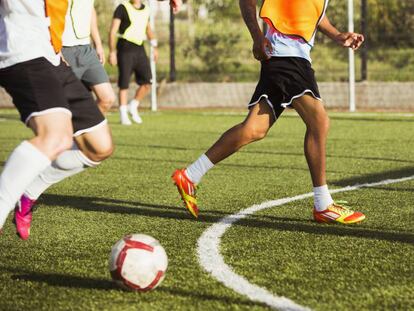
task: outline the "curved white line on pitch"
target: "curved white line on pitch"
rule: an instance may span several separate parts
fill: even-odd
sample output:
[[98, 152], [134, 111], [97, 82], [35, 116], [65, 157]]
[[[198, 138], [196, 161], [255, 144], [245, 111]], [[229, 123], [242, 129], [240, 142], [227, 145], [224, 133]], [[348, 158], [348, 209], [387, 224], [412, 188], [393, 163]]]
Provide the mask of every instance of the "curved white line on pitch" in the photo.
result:
[[[254, 205], [235, 214], [223, 218], [213, 225], [208, 228], [201, 236], [198, 241], [198, 246], [197, 250], [200, 263], [203, 268], [215, 278], [226, 286], [241, 294], [246, 296], [252, 300], [263, 303], [273, 308], [281, 310], [311, 310], [308, 308], [300, 305], [285, 297], [277, 296], [273, 294], [265, 289], [251, 283], [243, 277], [235, 273], [230, 266], [225, 263], [223, 258], [220, 253], [220, 240], [226, 231], [236, 222], [246, 217], [259, 211], [273, 207], [280, 206], [291, 202], [308, 198], [313, 196], [313, 193], [307, 193], [298, 196], [269, 201], [256, 205]], [[351, 191], [366, 187], [372, 187], [407, 181], [414, 179], [414, 175], [408, 177], [397, 179], [390, 179], [374, 183], [369, 183], [351, 186], [329, 191], [332, 193]]]

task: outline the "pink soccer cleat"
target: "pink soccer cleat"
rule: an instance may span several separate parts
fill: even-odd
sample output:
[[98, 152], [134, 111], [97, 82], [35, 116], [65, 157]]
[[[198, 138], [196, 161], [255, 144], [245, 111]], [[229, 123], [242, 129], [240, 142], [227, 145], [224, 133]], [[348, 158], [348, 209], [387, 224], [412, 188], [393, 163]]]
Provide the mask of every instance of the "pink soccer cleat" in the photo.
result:
[[32, 213], [33, 207], [36, 201], [31, 199], [23, 194], [17, 204], [15, 208], [14, 222], [16, 226], [16, 231], [19, 237], [23, 240], [27, 240], [30, 235], [30, 229], [32, 218]]

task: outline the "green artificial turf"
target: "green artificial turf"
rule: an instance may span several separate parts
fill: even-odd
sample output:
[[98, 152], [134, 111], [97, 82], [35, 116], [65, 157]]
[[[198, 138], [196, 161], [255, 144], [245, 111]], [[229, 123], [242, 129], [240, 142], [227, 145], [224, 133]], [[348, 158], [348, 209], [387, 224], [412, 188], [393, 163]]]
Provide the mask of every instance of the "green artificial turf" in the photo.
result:
[[[311, 192], [311, 185], [302, 145], [305, 127], [295, 113], [284, 114], [264, 140], [248, 146], [213, 169], [203, 180], [199, 194], [201, 213], [199, 220], [192, 219], [183, 208], [170, 178], [172, 171], [190, 163], [206, 150], [227, 128], [243, 120], [245, 112], [227, 113], [223, 111], [192, 111], [172, 112], [162, 111], [158, 113], [143, 112], [143, 125], [120, 127], [116, 113], [109, 116], [116, 146], [115, 155], [100, 166], [73, 177], [49, 189], [39, 200], [29, 241], [20, 241], [16, 235], [10, 217], [0, 238], [0, 310], [267, 310], [267, 306], [252, 301], [221, 284], [200, 267], [196, 252], [197, 240], [208, 227], [225, 216], [262, 202]], [[350, 206], [367, 214], [366, 222], [352, 226], [315, 224], [311, 219], [312, 198], [264, 210], [237, 223], [224, 234], [221, 249], [226, 263], [252, 283], [265, 288], [274, 294], [287, 297], [299, 304], [317, 310], [408, 310], [414, 308], [414, 232], [414, 180], [335, 194], [335, 199], [348, 201]], [[365, 114], [331, 113], [331, 129], [328, 143], [327, 174], [331, 189], [352, 185], [414, 175], [414, 116], [394, 114]], [[155, 291], [144, 294], [120, 290], [111, 281], [107, 266], [111, 246], [127, 233], [144, 233], [156, 237], [165, 248], [169, 257], [169, 267], [165, 281]], [[0, 161], [3, 165], [8, 154], [22, 140], [31, 136], [19, 121], [15, 111], [1, 110], [0, 115]]]

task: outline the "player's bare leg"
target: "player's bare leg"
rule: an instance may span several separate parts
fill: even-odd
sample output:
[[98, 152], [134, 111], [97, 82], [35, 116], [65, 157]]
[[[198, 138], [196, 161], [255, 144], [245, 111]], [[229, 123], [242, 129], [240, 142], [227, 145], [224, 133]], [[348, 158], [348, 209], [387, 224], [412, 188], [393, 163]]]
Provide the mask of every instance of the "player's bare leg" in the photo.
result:
[[112, 155], [114, 148], [111, 132], [109, 125], [105, 124], [101, 126], [90, 132], [74, 137], [79, 149], [83, 152], [83, 154], [87, 157], [93, 161], [100, 162]]
[[97, 103], [100, 110], [103, 114], [106, 114], [110, 109], [114, 103], [116, 99], [115, 100], [115, 95], [112, 87], [110, 83], [105, 82], [105, 83], [98, 84], [91, 87], [92, 91], [93, 91], [97, 98]]
[[151, 89], [151, 84], [142, 84], [144, 85], [140, 85], [136, 91], [135, 96], [135, 100], [140, 101], [146, 96], [148, 95]]
[[32, 144], [52, 160], [56, 159], [61, 152], [70, 148], [72, 144], [72, 139], [73, 132], [70, 114], [59, 112], [54, 113], [47, 113], [39, 116], [33, 117], [29, 120], [28, 125], [34, 132], [36, 136], [28, 141]]
[[6, 163], [0, 178], [0, 229], [2, 228], [8, 215], [25, 190], [40, 173], [50, 166], [51, 161], [56, 159], [62, 152], [70, 148], [72, 144], [72, 133], [71, 114], [63, 112], [50, 112], [30, 119], [28, 125], [35, 133], [35, 137], [27, 141], [22, 142], [11, 154]]
[[25, 240], [29, 238], [33, 206], [40, 195], [48, 188], [64, 179], [79, 173], [89, 167], [95, 167], [112, 154], [113, 148], [112, 138], [109, 127], [106, 122], [97, 126], [94, 130], [75, 137], [76, 144], [71, 136], [71, 148], [63, 152], [47, 167], [35, 177], [25, 190], [18, 203], [15, 213], [15, 222], [17, 232], [21, 239]]
[[298, 113], [306, 125], [306, 131], [304, 145], [304, 149], [305, 155], [311, 175], [313, 186], [316, 187], [322, 186], [326, 184], [326, 144], [329, 128], [329, 118], [323, 106], [322, 102], [309, 95], [306, 95], [294, 100], [292, 104], [293, 107]]
[[198, 210], [196, 196], [196, 186], [200, 181], [203, 175], [216, 164], [234, 153], [244, 146], [248, 144], [261, 139], [265, 137], [268, 131], [275, 122], [273, 111], [266, 101], [262, 100], [250, 109], [249, 114], [243, 122], [226, 131], [210, 149], [186, 169], [176, 170], [172, 177], [175, 184], [187, 209], [194, 217], [198, 217]]
[[329, 192], [326, 182], [326, 144], [329, 127], [329, 118], [323, 106], [322, 102], [309, 95], [306, 95], [294, 100], [292, 105], [304, 122], [306, 126], [306, 131], [304, 143], [304, 151], [312, 179], [314, 195], [314, 209], [313, 211], [314, 219], [319, 222], [337, 222], [347, 224], [357, 223], [365, 219], [365, 215], [359, 212], [355, 212], [334, 202]]
[[260, 102], [250, 109], [249, 114], [243, 122], [233, 127], [224, 133], [219, 139], [206, 153], [206, 155], [214, 165], [216, 164], [234, 153], [244, 146], [248, 144], [261, 139], [265, 137], [268, 131], [275, 122], [273, 111], [269, 105], [267, 104], [265, 100], [261, 100]]
[[98, 165], [112, 154], [114, 148], [111, 133], [108, 125], [106, 123], [100, 125], [92, 131], [83, 134], [75, 137], [75, 142], [71, 141], [70, 149], [60, 154], [52, 164], [37, 176], [29, 186], [25, 190], [25, 195], [32, 200], [35, 201], [46, 189], [68, 177], [72, 176], [81, 172], [88, 167], [94, 167]]

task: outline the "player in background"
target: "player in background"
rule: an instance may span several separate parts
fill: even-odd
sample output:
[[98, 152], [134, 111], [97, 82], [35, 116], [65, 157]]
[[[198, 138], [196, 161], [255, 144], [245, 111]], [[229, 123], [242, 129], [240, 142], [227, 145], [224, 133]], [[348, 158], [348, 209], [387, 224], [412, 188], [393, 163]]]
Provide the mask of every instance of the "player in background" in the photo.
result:
[[[150, 91], [152, 78], [150, 64], [143, 45], [147, 37], [150, 41], [151, 46], [155, 48], [154, 53], [155, 62], [158, 55], [157, 46], [157, 42], [149, 24], [150, 12], [149, 6], [142, 3], [141, 0], [126, 0], [117, 7], [114, 13], [109, 35], [109, 45], [110, 49], [109, 62], [112, 65], [118, 65], [119, 77], [118, 76], [120, 114], [121, 124], [126, 125], [132, 125], [127, 113], [130, 113], [134, 122], [142, 124], [142, 120], [138, 113], [138, 109], [140, 102]], [[139, 86], [134, 97], [127, 106], [129, 82], [133, 72], [135, 75], [136, 82]], [[117, 35], [119, 38], [116, 44]]]
[[267, 34], [263, 35], [258, 23], [256, 15], [257, 0], [240, 0], [239, 3], [243, 18], [253, 39], [253, 53], [255, 58], [261, 62], [261, 73], [259, 82], [248, 106], [249, 112], [245, 120], [225, 132], [216, 143], [187, 168], [175, 171], [172, 177], [189, 212], [197, 218], [198, 212], [195, 190], [203, 175], [216, 164], [234, 153], [244, 146], [265, 137], [268, 131], [277, 120], [285, 108], [289, 107], [295, 109], [306, 125], [304, 149], [313, 185], [314, 199], [313, 218], [319, 222], [338, 222], [347, 224], [360, 222], [366, 217], [363, 213], [353, 211], [334, 202], [328, 189], [325, 170], [326, 162], [326, 143], [329, 125], [329, 119], [321, 100], [311, 64], [310, 51], [313, 46], [317, 28], [341, 46], [357, 50], [365, 39], [360, 34], [347, 32], [341, 33], [331, 24], [325, 13], [328, 1], [320, 0], [265, 0], [259, 15], [270, 25]]
[[2, 229], [10, 212], [15, 208], [15, 221], [17, 232], [23, 240], [29, 237], [32, 218], [32, 208], [37, 198], [50, 186], [89, 167], [95, 167], [112, 154], [113, 150], [112, 136], [106, 120], [100, 111], [91, 95], [69, 67], [61, 59], [60, 53], [62, 45], [61, 38], [64, 28], [65, 17], [67, 10], [67, 0], [46, 1], [42, 0], [2, 0], [0, 4], [0, 85], [10, 94], [23, 122], [33, 130], [34, 137], [24, 141], [15, 148], [7, 160], [0, 176], [0, 230]]
[[[109, 110], [115, 101], [115, 95], [106, 72], [103, 67], [105, 60], [104, 50], [98, 28], [96, 12], [94, 6], [94, 0], [69, 0], [68, 10], [66, 16], [65, 29], [62, 37], [63, 45], [62, 53], [65, 59], [71, 67], [77, 77], [90, 89], [94, 92], [97, 98], [97, 103], [100, 110], [105, 113]], [[93, 42], [95, 49], [91, 46], [91, 37]]]

